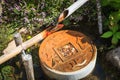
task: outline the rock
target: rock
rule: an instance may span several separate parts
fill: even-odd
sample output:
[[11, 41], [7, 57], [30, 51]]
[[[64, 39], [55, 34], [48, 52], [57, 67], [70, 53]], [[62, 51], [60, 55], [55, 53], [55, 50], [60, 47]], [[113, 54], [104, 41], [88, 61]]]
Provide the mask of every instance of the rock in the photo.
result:
[[119, 70], [120, 68], [120, 47], [119, 47], [117, 48], [116, 48], [108, 52], [106, 56], [106, 59], [111, 62], [114, 66], [118, 67]]

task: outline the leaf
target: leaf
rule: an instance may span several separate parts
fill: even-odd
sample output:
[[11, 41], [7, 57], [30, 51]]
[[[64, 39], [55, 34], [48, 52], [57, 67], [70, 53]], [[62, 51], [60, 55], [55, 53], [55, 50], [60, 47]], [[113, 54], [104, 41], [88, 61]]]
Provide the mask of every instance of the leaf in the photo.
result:
[[[109, 2], [110, 6], [116, 9], [119, 9], [120, 7], [120, 3], [116, 2], [110, 2], [110, 4]], [[119, 1], [120, 1], [120, 0], [117, 0]]]
[[13, 10], [15, 14], [19, 15], [20, 14], [18, 10], [16, 9]]
[[117, 37], [116, 36], [115, 34], [112, 38], [111, 44], [112, 42], [113, 45], [117, 45], [118, 41], [119, 41]]
[[29, 35], [28, 37], [27, 35], [27, 39], [31, 39], [33, 37]]
[[116, 12], [112, 12], [111, 15], [114, 19], [113, 22], [115, 23], [119, 22], [120, 18], [120, 11], [114, 11]]
[[120, 39], [120, 32], [117, 32], [116, 35], [117, 38]]
[[111, 1], [105, 0], [101, 0], [101, 5], [104, 6], [108, 5], [110, 2]]
[[118, 30], [118, 26], [114, 26], [110, 28], [112, 30], [113, 34], [117, 32]]
[[110, 0], [115, 2], [117, 3], [120, 3], [120, 0]]
[[112, 49], [115, 48], [115, 45], [110, 45], [112, 46], [108, 47], [108, 49]]
[[3, 75], [12, 75], [14, 72], [14, 67], [8, 65], [8, 66], [3, 67], [1, 71]]
[[104, 38], [108, 38], [112, 36], [113, 34], [113, 32], [112, 31], [108, 31], [106, 32], [100, 37]]
[[3, 80], [1, 73], [0, 74], [0, 80]]

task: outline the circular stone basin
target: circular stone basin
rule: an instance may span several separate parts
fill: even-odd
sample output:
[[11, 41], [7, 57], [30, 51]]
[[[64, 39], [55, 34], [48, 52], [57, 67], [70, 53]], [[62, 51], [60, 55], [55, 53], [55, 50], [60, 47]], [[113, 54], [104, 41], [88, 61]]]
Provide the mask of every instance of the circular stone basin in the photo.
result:
[[[42, 65], [42, 67], [45, 73], [50, 77], [58, 79], [63, 79], [76, 80], [84, 77], [88, 75], [93, 69], [95, 65], [96, 60], [96, 56], [97, 52], [96, 48], [92, 41], [86, 36], [83, 34], [82, 33], [70, 30], [64, 30], [62, 31], [56, 32], [52, 34], [45, 39], [40, 46], [39, 53], [40, 60]], [[75, 78], [72, 78], [73, 77]]]

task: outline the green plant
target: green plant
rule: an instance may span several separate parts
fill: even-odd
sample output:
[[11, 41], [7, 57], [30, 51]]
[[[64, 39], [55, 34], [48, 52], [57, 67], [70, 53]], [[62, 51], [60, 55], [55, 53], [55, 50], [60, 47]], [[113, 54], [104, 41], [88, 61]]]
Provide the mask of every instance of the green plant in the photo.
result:
[[15, 80], [14, 72], [14, 68], [11, 66], [6, 66], [4, 67], [3, 67], [1, 71], [4, 78], [4, 80]]
[[[120, 34], [119, 27], [120, 25], [117, 24], [118, 20], [117, 22], [116, 18], [111, 15], [110, 14], [109, 21], [110, 21], [109, 24], [109, 31], [105, 32], [101, 37], [105, 38], [109, 38], [112, 37], [111, 43], [114, 45], [117, 45], [120, 38]], [[117, 15], [116, 13], [115, 16]], [[120, 13], [119, 12], [119, 14], [120, 14]], [[120, 17], [120, 16], [119, 15], [119, 17]]]
[[12, 40], [13, 35], [12, 37], [12, 35], [14, 31], [14, 30], [11, 26], [10, 28], [8, 23], [8, 25], [2, 24], [0, 26], [0, 56], [2, 52], [2, 51], [7, 45], [10, 40]]
[[[62, 0], [49, 0], [51, 1], [47, 0], [49, 1], [45, 0], [22, 0], [16, 1], [18, 0], [14, 0], [10, 1], [5, 1], [3, 5], [2, 4], [3, 8], [3, 16], [2, 14], [3, 19], [2, 17], [3, 22], [7, 23], [5, 22], [12, 24], [9, 26], [15, 28], [28, 27], [28, 29], [33, 30], [34, 28], [38, 28], [44, 24], [49, 23], [60, 14], [60, 12], [64, 11], [62, 10], [65, 8], [69, 6], [71, 3], [72, 5], [72, 1]], [[63, 5], [64, 5], [64, 8], [63, 7]], [[65, 6], [64, 3], [65, 4], [66, 4]]]
[[3, 78], [0, 72], [0, 80], [4, 79]]
[[118, 43], [120, 40], [120, 4], [119, 6], [120, 2], [119, 0], [102, 0], [101, 2], [103, 7], [107, 8], [109, 12], [106, 12], [104, 13], [106, 17], [105, 21], [104, 26], [107, 26], [107, 30], [104, 34], [103, 33], [101, 37], [104, 38], [110, 38], [111, 36], [111, 40], [112, 46], [114, 46], [115, 47]]

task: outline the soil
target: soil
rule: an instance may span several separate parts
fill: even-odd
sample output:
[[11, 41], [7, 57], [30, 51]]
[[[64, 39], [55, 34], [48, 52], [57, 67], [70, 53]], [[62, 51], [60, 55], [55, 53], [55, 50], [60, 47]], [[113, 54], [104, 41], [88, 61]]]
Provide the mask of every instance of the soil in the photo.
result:
[[39, 56], [42, 63], [43, 64], [49, 67], [49, 68], [64, 72], [69, 72], [78, 70], [84, 67], [91, 61], [94, 56], [95, 52], [96, 52], [95, 47], [92, 43], [92, 42], [88, 37], [83, 34], [79, 32], [68, 30], [65, 30], [61, 31], [54, 33], [46, 38], [42, 43], [39, 50]]

